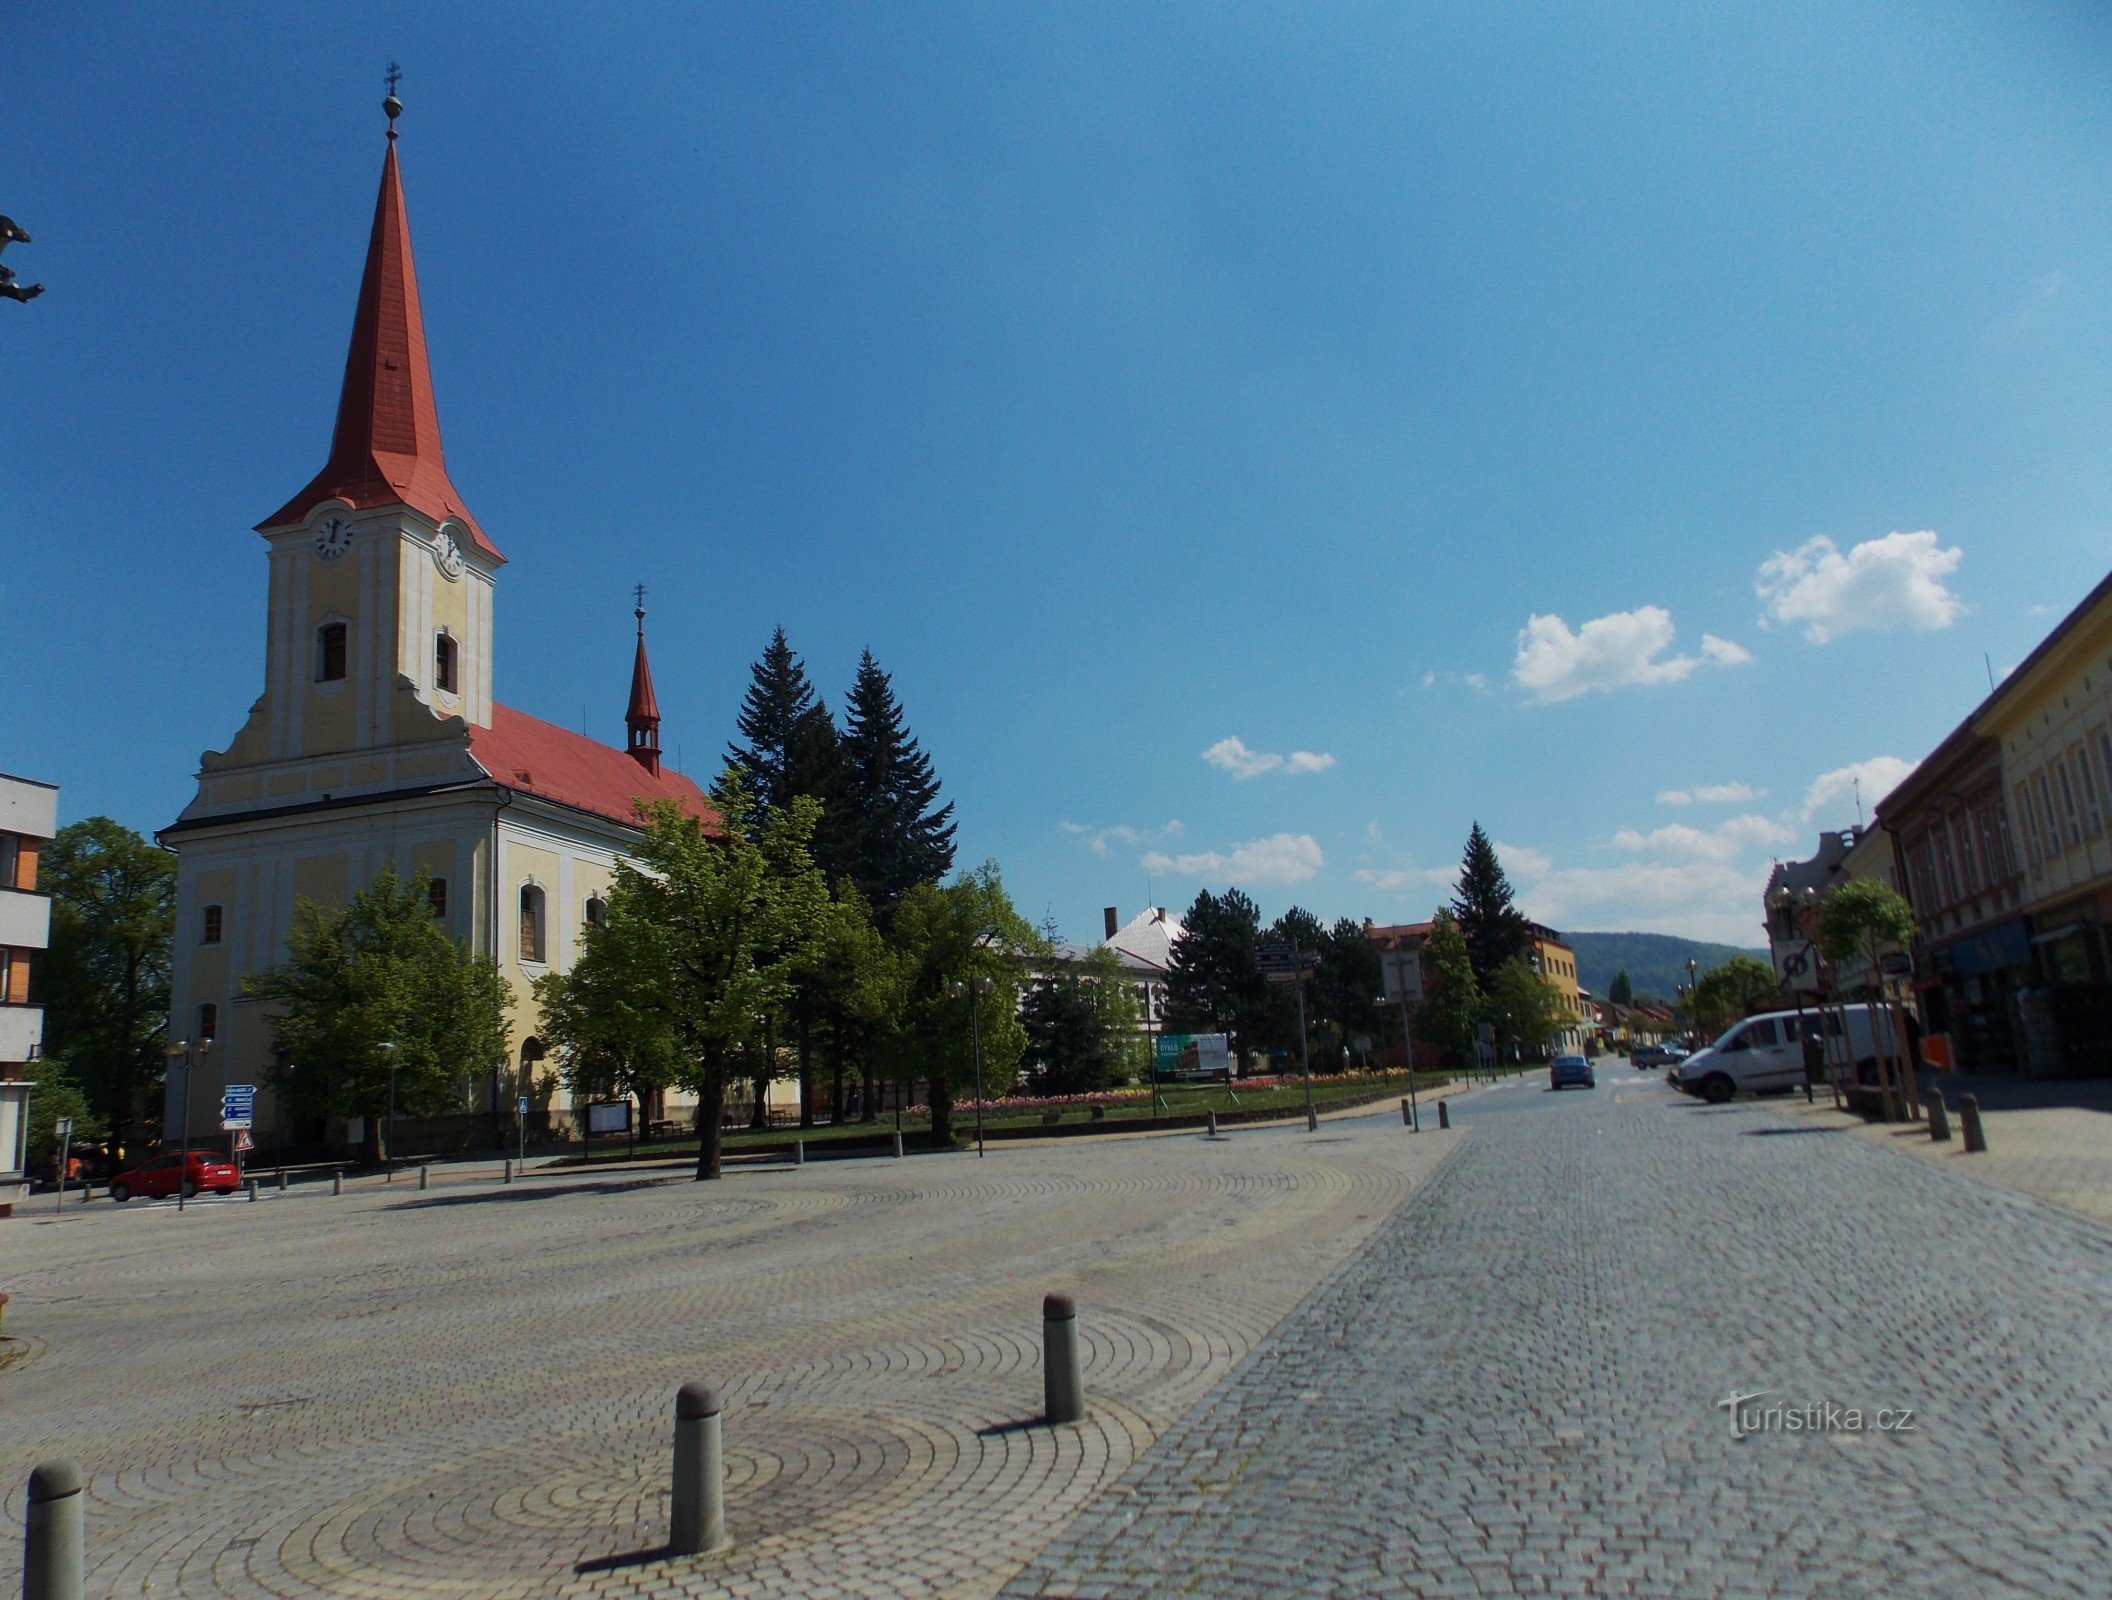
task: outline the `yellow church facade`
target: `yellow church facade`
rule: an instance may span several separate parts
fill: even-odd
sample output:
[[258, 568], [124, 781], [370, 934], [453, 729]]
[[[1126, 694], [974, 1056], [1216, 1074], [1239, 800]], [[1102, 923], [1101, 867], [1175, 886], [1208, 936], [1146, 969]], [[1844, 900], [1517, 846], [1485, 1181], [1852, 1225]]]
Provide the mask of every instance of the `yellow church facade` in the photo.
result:
[[495, 699], [494, 595], [504, 558], [454, 490], [443, 458], [397, 155], [393, 100], [388, 144], [328, 461], [304, 489], [257, 527], [266, 544], [266, 666], [263, 692], [227, 749], [202, 756], [195, 798], [160, 838], [178, 854], [177, 931], [169, 1038], [186, 1047], [168, 1073], [165, 1129], [218, 1138], [220, 1095], [230, 1082], [258, 1085], [256, 1143], [308, 1147], [356, 1142], [359, 1126], [293, 1125], [271, 1102], [275, 1051], [266, 1008], [242, 995], [244, 978], [281, 962], [300, 902], [334, 909], [383, 869], [430, 876], [434, 912], [449, 934], [498, 962], [513, 997], [508, 1059], [463, 1065], [461, 1112], [510, 1128], [514, 1096], [528, 1093], [562, 1124], [572, 1108], [562, 1090], [550, 1094], [530, 985], [545, 972], [567, 970], [637, 832], [636, 804], [666, 799], [708, 821], [711, 807], [695, 783], [661, 765], [657, 710], [640, 619], [623, 750], [509, 708]]

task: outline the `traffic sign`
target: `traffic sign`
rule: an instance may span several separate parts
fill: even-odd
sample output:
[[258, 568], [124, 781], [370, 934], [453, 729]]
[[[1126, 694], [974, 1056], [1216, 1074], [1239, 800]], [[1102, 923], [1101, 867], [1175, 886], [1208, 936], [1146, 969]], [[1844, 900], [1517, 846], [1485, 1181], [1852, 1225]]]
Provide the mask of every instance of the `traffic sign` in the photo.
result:
[[516, 1106], [517, 1116], [524, 1118], [529, 1114], [530, 1102], [527, 1096], [518, 1097]]
[[1316, 952], [1301, 950], [1291, 944], [1270, 942], [1256, 945], [1256, 962], [1258, 970], [1266, 975], [1292, 981], [1300, 974], [1317, 970], [1318, 956]]
[[248, 1129], [236, 1130], [233, 1142], [233, 1148], [235, 1152], [242, 1153], [250, 1151], [255, 1148], [253, 1139]]

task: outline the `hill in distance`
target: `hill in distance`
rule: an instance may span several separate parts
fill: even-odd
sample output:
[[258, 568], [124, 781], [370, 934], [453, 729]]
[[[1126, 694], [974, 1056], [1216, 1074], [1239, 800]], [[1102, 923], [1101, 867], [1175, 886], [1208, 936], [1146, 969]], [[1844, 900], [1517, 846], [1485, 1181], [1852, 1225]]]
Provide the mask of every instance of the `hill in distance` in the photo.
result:
[[1596, 998], [1604, 999], [1617, 972], [1626, 970], [1635, 993], [1668, 1000], [1686, 980], [1686, 961], [1693, 959], [1702, 973], [1738, 954], [1768, 961], [1768, 950], [1697, 941], [1668, 935], [1637, 932], [1584, 932], [1563, 936], [1576, 955], [1579, 982]]

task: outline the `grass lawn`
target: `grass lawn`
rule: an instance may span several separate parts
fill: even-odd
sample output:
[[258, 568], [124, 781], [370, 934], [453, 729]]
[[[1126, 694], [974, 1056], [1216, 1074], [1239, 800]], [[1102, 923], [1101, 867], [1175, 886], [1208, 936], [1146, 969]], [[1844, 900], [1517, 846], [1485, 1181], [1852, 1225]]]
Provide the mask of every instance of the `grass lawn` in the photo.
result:
[[[1149, 1096], [1105, 1105], [1102, 1128], [1127, 1130], [1148, 1127], [1157, 1117], [1201, 1117], [1207, 1111], [1297, 1115], [1305, 1105], [1304, 1088], [1294, 1079], [1263, 1087], [1171, 1085], [1162, 1089], [1156, 1114]], [[781, 1126], [763, 1130], [727, 1130], [723, 1151], [728, 1157], [763, 1148], [781, 1149], [797, 1139], [815, 1147], [841, 1142], [888, 1141], [898, 1125], [890, 1112], [873, 1122], [819, 1123], [812, 1127]], [[1406, 1077], [1384, 1079], [1358, 1077], [1346, 1080], [1315, 1077], [1312, 1098], [1319, 1111], [1361, 1102], [1379, 1103], [1408, 1095]], [[1015, 1104], [986, 1112], [987, 1129], [1041, 1127], [1046, 1111], [1056, 1110], [1064, 1126], [1087, 1122], [1091, 1115], [1086, 1104], [1074, 1102], [1022, 1107]], [[698, 1141], [692, 1136], [636, 1145], [635, 1155], [642, 1160], [695, 1156]], [[597, 1143], [589, 1159], [591, 1164], [632, 1159], [633, 1151], [627, 1140], [611, 1137]], [[900, 1129], [913, 1144], [930, 1136], [928, 1116], [903, 1116]], [[973, 1139], [974, 1107], [965, 1104], [955, 1107], [956, 1137]], [[1418, 1073], [1416, 1081], [1418, 1094], [1454, 1080], [1446, 1074]], [[568, 1148], [571, 1160], [578, 1161], [576, 1142]]]

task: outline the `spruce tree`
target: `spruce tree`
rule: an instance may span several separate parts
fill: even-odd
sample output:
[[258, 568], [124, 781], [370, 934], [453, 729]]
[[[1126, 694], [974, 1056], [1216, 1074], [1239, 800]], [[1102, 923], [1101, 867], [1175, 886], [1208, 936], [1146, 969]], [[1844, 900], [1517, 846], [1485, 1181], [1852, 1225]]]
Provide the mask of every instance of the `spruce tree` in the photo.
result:
[[1510, 958], [1524, 955], [1529, 947], [1529, 932], [1526, 920], [1513, 903], [1513, 893], [1493, 846], [1477, 821], [1473, 824], [1463, 857], [1459, 886], [1451, 910], [1464, 939], [1477, 980], [1486, 991], [1498, 969]]
[[1632, 984], [1626, 970], [1622, 969], [1616, 975], [1610, 984], [1607, 998], [1612, 1004], [1626, 1008], [1633, 1005], [1634, 999]]
[[952, 868], [955, 850], [951, 803], [937, 805], [940, 787], [930, 760], [910, 733], [889, 676], [866, 650], [846, 703], [846, 722], [840, 745], [846, 839], [846, 871], [884, 924], [906, 892], [919, 883], [938, 883]]
[[771, 816], [802, 795], [816, 799], [823, 809], [810, 845], [813, 858], [833, 884], [841, 878], [848, 865], [841, 741], [827, 706], [816, 693], [781, 625], [751, 670], [751, 682], [736, 723], [742, 742], [729, 743], [726, 764], [741, 770], [751, 806], [751, 834], [758, 839]]

